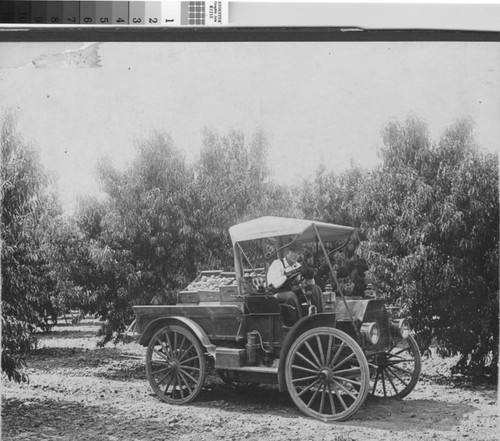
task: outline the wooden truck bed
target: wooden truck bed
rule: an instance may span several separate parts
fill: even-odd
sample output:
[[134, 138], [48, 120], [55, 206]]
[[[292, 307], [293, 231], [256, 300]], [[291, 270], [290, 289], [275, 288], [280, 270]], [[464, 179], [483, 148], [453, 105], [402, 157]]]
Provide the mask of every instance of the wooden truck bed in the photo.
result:
[[200, 325], [210, 339], [217, 340], [235, 340], [241, 330], [243, 307], [239, 306], [222, 304], [215, 302], [208, 302], [205, 304], [201, 303], [197, 304], [157, 305], [152, 305], [134, 306], [133, 308], [137, 318], [137, 332], [142, 333], [151, 321], [165, 317], [174, 316], [187, 317]]

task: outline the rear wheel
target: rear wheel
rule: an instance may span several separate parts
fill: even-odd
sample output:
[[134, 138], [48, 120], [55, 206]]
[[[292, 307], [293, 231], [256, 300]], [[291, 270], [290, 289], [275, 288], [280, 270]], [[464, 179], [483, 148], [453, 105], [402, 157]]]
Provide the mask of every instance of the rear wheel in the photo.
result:
[[421, 360], [419, 348], [413, 336], [410, 335], [407, 339], [400, 338], [390, 350], [382, 353], [376, 354], [369, 359], [370, 363], [375, 365], [376, 369], [372, 376], [370, 388], [370, 394], [377, 397], [388, 398], [402, 398], [406, 396], [413, 390], [419, 379], [421, 368]]
[[364, 402], [368, 393], [369, 383], [369, 370], [366, 358], [356, 341], [344, 332], [334, 328], [323, 327], [309, 330], [299, 336], [288, 352], [285, 364], [285, 379], [288, 390], [292, 399], [299, 409], [307, 415], [326, 422], [345, 420], [354, 414]]
[[206, 372], [206, 366], [203, 348], [196, 336], [189, 330], [179, 326], [171, 325], [163, 328], [154, 334], [148, 346], [146, 356], [146, 373], [151, 386], [156, 395], [164, 401], [173, 404], [184, 404], [190, 402], [198, 395], [202, 388]]

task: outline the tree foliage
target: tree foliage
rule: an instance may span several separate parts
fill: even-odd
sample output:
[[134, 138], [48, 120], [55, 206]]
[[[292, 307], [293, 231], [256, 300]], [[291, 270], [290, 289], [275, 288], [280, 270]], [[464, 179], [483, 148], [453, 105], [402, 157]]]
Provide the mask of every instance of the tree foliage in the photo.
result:
[[[446, 130], [437, 142], [432, 141], [426, 125], [415, 116], [410, 116], [406, 121], [389, 123], [382, 132], [384, 147], [380, 150], [381, 164], [369, 173], [355, 167], [340, 173], [328, 172], [321, 166], [315, 176], [305, 181], [299, 198], [304, 217], [357, 227], [357, 235], [349, 245], [334, 257], [341, 285], [348, 294], [361, 295], [367, 283], [372, 283], [378, 292], [383, 293], [389, 302], [401, 307], [403, 314], [409, 316], [423, 348], [435, 342], [443, 356], [461, 354], [455, 370], [464, 373], [496, 373], [498, 356], [498, 157], [490, 154], [481, 154], [474, 140], [472, 122], [466, 119], [458, 121]], [[326, 284], [326, 270], [319, 274], [319, 280]]]
[[229, 226], [259, 211], [278, 210], [287, 204], [283, 197], [280, 203], [270, 203], [276, 194], [289, 195], [275, 185], [268, 185], [268, 171], [266, 167], [266, 139], [260, 131], [249, 141], [240, 133], [234, 131], [224, 136], [206, 130], [204, 136], [200, 156], [194, 164], [189, 164], [176, 148], [170, 136], [158, 133], [138, 144], [136, 157], [124, 173], [119, 171], [105, 158], [98, 165], [99, 180], [107, 198], [102, 202], [82, 198], [77, 214], [77, 222], [87, 238], [91, 263], [84, 291], [93, 293], [89, 308], [107, 321], [102, 330], [104, 344], [121, 331], [133, 320], [133, 304], [168, 303], [175, 301], [176, 293], [183, 288], [203, 269], [230, 269], [233, 265], [233, 257], [228, 232]]
[[279, 214], [290, 210], [291, 193], [287, 189], [272, 182], [267, 164], [267, 140], [264, 132], [258, 131], [248, 141], [241, 132], [232, 131], [225, 136], [206, 130], [199, 159], [194, 165], [195, 177], [192, 183], [190, 198], [191, 213], [198, 213], [201, 217], [193, 219], [192, 230], [198, 232], [195, 242], [196, 248], [194, 254], [198, 262], [196, 268], [218, 268], [230, 270], [233, 266], [233, 255], [228, 230], [231, 225], [264, 215]]
[[402, 306], [409, 315], [422, 343], [426, 348], [433, 341], [437, 342], [441, 355], [461, 355], [456, 369], [460, 371], [482, 373], [487, 366], [494, 375], [498, 358], [498, 160], [495, 155], [482, 155], [474, 141], [472, 121], [460, 120], [446, 130], [439, 142], [432, 142], [425, 124], [415, 117], [410, 117], [403, 123], [390, 123], [383, 132], [384, 147], [381, 151], [382, 164], [370, 175], [356, 199], [356, 216], [362, 220], [361, 228], [366, 236], [360, 247], [360, 253], [369, 264], [368, 277], [393, 301]]
[[1, 136], [1, 157], [2, 213], [1, 224], [2, 246], [2, 370], [9, 378], [18, 381], [25, 380], [22, 370], [26, 353], [35, 346], [36, 340], [33, 334], [37, 325], [41, 324], [51, 305], [47, 292], [50, 288], [50, 279], [44, 276], [46, 265], [41, 249], [43, 237], [40, 233], [51, 208], [51, 201], [45, 193], [49, 179], [41, 165], [37, 151], [22, 140], [15, 130], [15, 119], [9, 114], [3, 121]]
[[[351, 168], [340, 173], [328, 172], [324, 166], [320, 166], [314, 176], [303, 181], [300, 193], [299, 202], [302, 212], [302, 217], [336, 224], [360, 227], [360, 220], [356, 217], [353, 204], [360, 189], [364, 182], [366, 172], [353, 163]], [[368, 269], [366, 261], [355, 252], [363, 235], [362, 231], [357, 229], [354, 235], [345, 247], [331, 254], [343, 292], [347, 295], [361, 296], [366, 288], [365, 273]], [[331, 282], [329, 269], [325, 262], [321, 262], [316, 280], [321, 286]], [[333, 251], [333, 247], [339, 246], [339, 244], [327, 244], [328, 251]]]
[[78, 269], [86, 266], [81, 261], [87, 248], [83, 242], [83, 236], [76, 225], [62, 214], [61, 208], [52, 190], [52, 177], [43, 169], [37, 149], [24, 141], [16, 132], [14, 118], [8, 114], [3, 122], [1, 137], [1, 148], [2, 216], [1, 220], [2, 248], [2, 369], [10, 379], [21, 381], [26, 378], [22, 370], [26, 353], [36, 345], [36, 332], [49, 330], [61, 315], [73, 308], [81, 308], [82, 300], [81, 278], [77, 276]]
[[[498, 356], [498, 157], [480, 153], [474, 139], [472, 121], [462, 120], [449, 127], [438, 141], [432, 141], [427, 128], [417, 117], [389, 124], [384, 130], [380, 165], [369, 172], [354, 166], [341, 173], [328, 172], [324, 166], [297, 188], [274, 184], [267, 163], [268, 142], [264, 133], [259, 131], [249, 138], [235, 130], [223, 135], [206, 129], [198, 158], [190, 164], [178, 150], [169, 135], [157, 133], [137, 144], [137, 155], [123, 172], [115, 168], [109, 159], [102, 158], [97, 165], [97, 174], [105, 199], [80, 198], [74, 218], [65, 217], [50, 190], [50, 178], [41, 165], [37, 152], [17, 135], [12, 118], [6, 118], [1, 133], [2, 164], [2, 368], [10, 377], [21, 381], [24, 354], [35, 345], [34, 331], [50, 328], [60, 314], [74, 308], [103, 318], [102, 345], [124, 330], [133, 319], [132, 305], [174, 302], [176, 296], [202, 269], [233, 269], [233, 257], [228, 229], [231, 225], [259, 216], [274, 215], [306, 218], [358, 227], [356, 235], [334, 258], [340, 281], [348, 295], [360, 295], [369, 282], [409, 316], [424, 348], [435, 341], [442, 355], [460, 355], [457, 371], [495, 372]], [[325, 266], [316, 279], [321, 285], [329, 281]]]
[[181, 269], [186, 260], [183, 250], [185, 233], [182, 227], [185, 207], [183, 201], [190, 177], [190, 173], [181, 154], [176, 150], [169, 136], [156, 134], [150, 139], [137, 144], [137, 156], [125, 171], [117, 171], [106, 157], [100, 161], [97, 168], [98, 179], [107, 197], [103, 202], [88, 198], [80, 200], [75, 220], [87, 239], [88, 266], [81, 269], [87, 274], [82, 286], [91, 296], [88, 303], [88, 310], [99, 315], [106, 322], [102, 330], [103, 344], [111, 339], [113, 332], [123, 331], [133, 315], [132, 305], [172, 300], [171, 292], [185, 279]]

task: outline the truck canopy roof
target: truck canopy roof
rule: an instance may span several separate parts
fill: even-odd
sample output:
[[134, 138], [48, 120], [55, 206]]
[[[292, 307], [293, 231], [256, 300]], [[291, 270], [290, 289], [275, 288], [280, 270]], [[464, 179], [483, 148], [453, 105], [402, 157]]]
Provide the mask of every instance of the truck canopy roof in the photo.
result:
[[353, 227], [331, 224], [323, 222], [308, 220], [271, 216], [262, 217], [235, 225], [229, 228], [229, 233], [233, 243], [266, 238], [285, 236], [296, 236], [295, 243], [302, 243], [313, 242], [316, 238], [315, 225], [322, 240], [325, 241], [344, 240], [349, 238], [354, 231]]

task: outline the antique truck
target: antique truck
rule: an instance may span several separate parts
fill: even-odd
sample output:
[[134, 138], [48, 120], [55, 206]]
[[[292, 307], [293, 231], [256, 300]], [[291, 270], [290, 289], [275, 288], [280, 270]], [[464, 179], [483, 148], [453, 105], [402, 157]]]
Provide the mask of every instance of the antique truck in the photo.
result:
[[[339, 282], [329, 254], [348, 242], [355, 228], [314, 221], [277, 217], [263, 217], [233, 226], [229, 230], [234, 252], [234, 272], [204, 271], [178, 297], [176, 305], [134, 305], [140, 344], [146, 347], [146, 373], [152, 389], [161, 400], [171, 404], [185, 404], [195, 399], [202, 389], [209, 361], [213, 362], [223, 381], [234, 388], [240, 385], [275, 384], [281, 392], [287, 391], [298, 408], [308, 416], [327, 422], [344, 420], [352, 416], [363, 404], [368, 394], [383, 398], [403, 398], [413, 390], [419, 378], [421, 362], [419, 350], [406, 319], [395, 316], [395, 309], [385, 305], [383, 299], [346, 296]], [[328, 269], [329, 281], [336, 291], [324, 291], [325, 312], [309, 315], [306, 303], [300, 319], [294, 318], [287, 305], [280, 304], [272, 294], [265, 281], [266, 270], [272, 260], [283, 255], [283, 251], [290, 243], [313, 248], [323, 260], [322, 265]]]

